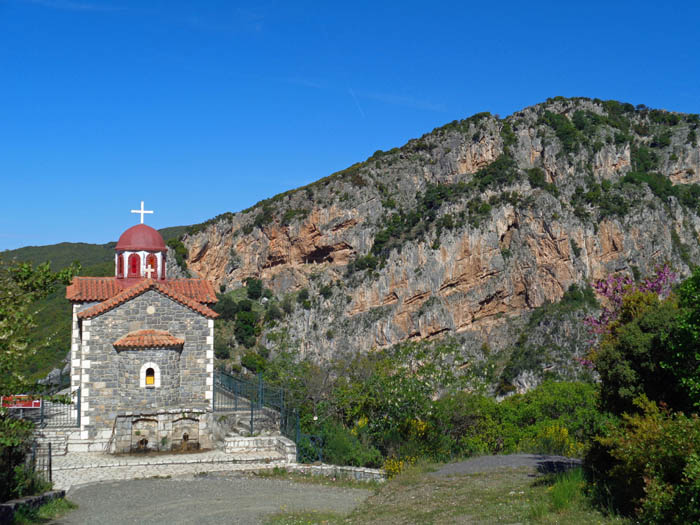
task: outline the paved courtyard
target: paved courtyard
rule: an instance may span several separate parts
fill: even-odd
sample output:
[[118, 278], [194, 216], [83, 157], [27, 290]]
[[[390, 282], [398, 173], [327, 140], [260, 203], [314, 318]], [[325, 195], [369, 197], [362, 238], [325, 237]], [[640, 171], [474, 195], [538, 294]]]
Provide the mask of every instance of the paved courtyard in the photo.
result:
[[114, 481], [77, 486], [69, 491], [68, 498], [80, 507], [54, 522], [61, 525], [96, 524], [102, 525], [123, 524], [259, 524], [270, 514], [283, 511], [313, 511], [347, 513], [361, 503], [371, 494], [370, 490], [344, 488], [293, 482], [286, 480], [257, 478], [230, 471], [200, 475], [187, 475], [169, 479], [146, 479], [127, 481]]
[[183, 454], [131, 455], [118, 456], [98, 453], [70, 453], [64, 456], [53, 456], [53, 482], [55, 488], [68, 490], [79, 485], [96, 482], [183, 475], [217, 471], [238, 472], [261, 470], [285, 464], [278, 460], [270, 460], [270, 452], [257, 452], [230, 454], [217, 450]]

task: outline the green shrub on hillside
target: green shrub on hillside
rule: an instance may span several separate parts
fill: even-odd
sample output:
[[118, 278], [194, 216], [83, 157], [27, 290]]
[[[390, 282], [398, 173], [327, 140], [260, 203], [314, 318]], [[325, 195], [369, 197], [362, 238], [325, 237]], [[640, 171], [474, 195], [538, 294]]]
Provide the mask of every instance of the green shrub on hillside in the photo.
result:
[[[486, 190], [511, 185], [517, 181], [520, 175], [515, 162], [512, 158], [504, 154], [487, 166], [476, 172], [469, 183], [461, 182], [450, 184], [428, 184], [425, 191], [416, 195], [416, 207], [411, 210], [401, 210], [385, 217], [381, 229], [376, 233], [370, 254], [381, 259], [386, 259], [391, 251], [399, 248], [406, 242], [424, 237], [433, 225], [436, 229], [438, 237], [443, 229], [450, 229], [463, 226], [467, 219], [472, 226], [476, 226], [490, 214], [493, 206], [503, 202], [518, 203], [518, 197], [515, 193], [503, 192], [486, 202], [482, 200], [480, 195]], [[444, 205], [459, 201], [471, 197], [466, 204], [466, 213], [461, 213], [458, 219], [448, 213], [439, 217], [439, 212]], [[357, 260], [354, 268], [359, 269], [376, 266], [376, 260], [372, 259]]]
[[561, 143], [564, 151], [567, 153], [573, 153], [577, 151], [579, 146], [579, 132], [571, 121], [564, 115], [546, 111], [540, 119], [538, 123], [542, 123], [548, 125], [554, 130], [557, 137]]
[[438, 460], [484, 454], [524, 452], [561, 454], [571, 456], [581, 456], [594, 431], [603, 421], [601, 414], [597, 412], [595, 387], [585, 383], [548, 381], [526, 394], [512, 396], [499, 403], [492, 398], [481, 395], [462, 392], [445, 396], [434, 403], [430, 415], [422, 452]]
[[253, 300], [257, 300], [261, 298], [263, 293], [263, 286], [261, 280], [250, 277], [245, 280], [246, 289], [248, 298]]
[[664, 130], [657, 135], [653, 137], [653, 138], [650, 144], [651, 148], [663, 148], [667, 147], [671, 145], [671, 134], [670, 130]]
[[556, 453], [572, 456], [581, 456], [585, 446], [591, 439], [597, 429], [606, 419], [597, 409], [597, 393], [595, 385], [579, 382], [566, 382], [546, 381], [535, 389], [525, 394], [508, 397], [501, 403], [503, 424], [507, 430], [506, 435], [517, 437], [517, 441], [511, 444], [507, 442], [508, 448], [543, 453]]
[[237, 313], [239, 309], [238, 303], [229, 295], [218, 295], [218, 302], [213, 306], [213, 310], [220, 315], [219, 319], [224, 320], [234, 320]]
[[231, 354], [231, 349], [228, 343], [220, 338], [215, 336], [214, 345], [214, 354], [216, 358], [221, 360], [228, 359]]
[[501, 130], [501, 138], [502, 136], [504, 151], [513, 146], [517, 144], [517, 137], [512, 128], [511, 124], [504, 121]]
[[455, 457], [465, 457], [502, 452], [506, 448], [501, 422], [501, 408], [494, 398], [463, 392], [459, 392], [452, 395], [445, 396], [435, 402], [429, 418], [424, 452], [438, 460], [447, 461]]
[[241, 360], [241, 364], [248, 369], [255, 373], [263, 372], [266, 367], [266, 360], [256, 352], [253, 350], [249, 350], [242, 356]]
[[167, 242], [167, 246], [171, 248], [174, 252], [175, 259], [177, 264], [182, 270], [187, 271], [187, 265], [186, 260], [188, 256], [187, 250], [183, 243], [178, 239], [171, 239]]
[[361, 271], [367, 269], [373, 270], [377, 267], [378, 261], [376, 257], [370, 253], [365, 256], [361, 256], [351, 263], [352, 267], [349, 267], [349, 271], [354, 270], [352, 269]]
[[658, 168], [659, 159], [657, 153], [642, 145], [638, 146], [633, 146], [631, 149], [631, 162], [633, 171], [640, 173], [652, 172]]
[[235, 335], [238, 342], [249, 348], [255, 345], [257, 338], [260, 332], [260, 328], [258, 323], [259, 319], [257, 312], [251, 311], [239, 310], [236, 315], [235, 328]]
[[285, 211], [280, 222], [284, 225], [288, 225], [292, 222], [298, 218], [304, 218], [308, 215], [309, 211], [306, 209], [289, 209]]
[[268, 204], [264, 204], [256, 215], [253, 221], [253, 225], [258, 228], [262, 228], [263, 226], [268, 224], [273, 221], [274, 217], [274, 211], [272, 207]]
[[332, 286], [331, 284], [325, 284], [320, 288], [319, 293], [324, 299], [329, 299], [332, 295], [333, 291]]
[[280, 303], [281, 308], [283, 312], [287, 315], [291, 314], [294, 310], [294, 304], [291, 295], [285, 295], [285, 296]]
[[383, 458], [380, 452], [375, 448], [362, 442], [360, 438], [341, 424], [333, 421], [328, 421], [322, 428], [320, 433], [323, 441], [323, 461], [327, 463], [339, 465], [347, 465], [361, 467], [380, 468], [383, 463]]
[[308, 288], [302, 288], [298, 293], [296, 299], [297, 303], [302, 304], [307, 301], [309, 300], [309, 292]]
[[580, 186], [577, 186], [572, 196], [571, 203], [574, 209], [574, 213], [581, 219], [588, 219], [588, 214], [585, 210], [584, 204], [590, 206], [597, 215], [597, 220], [601, 220], [606, 217], [613, 216], [623, 217], [628, 213], [630, 206], [624, 195], [620, 192], [619, 188], [604, 180], [601, 184], [589, 181], [587, 190]]
[[543, 170], [539, 168], [534, 168], [527, 170], [529, 184], [534, 188], [541, 188], [547, 191], [553, 195], [558, 197], [558, 190], [556, 186], [552, 183], [547, 183]]
[[596, 497], [607, 506], [612, 505], [614, 509], [628, 515], [634, 515], [642, 523], [698, 523], [700, 519], [700, 427], [700, 420], [697, 414], [687, 416], [679, 412], [674, 413], [667, 409], [661, 409], [643, 396], [635, 401], [641, 413], [630, 415], [625, 414], [618, 422], [611, 422], [597, 439], [586, 460], [588, 478], [594, 480]]
[[271, 322], [281, 320], [284, 316], [282, 310], [275, 304], [269, 303], [266, 309], [265, 314], [265, 322]]

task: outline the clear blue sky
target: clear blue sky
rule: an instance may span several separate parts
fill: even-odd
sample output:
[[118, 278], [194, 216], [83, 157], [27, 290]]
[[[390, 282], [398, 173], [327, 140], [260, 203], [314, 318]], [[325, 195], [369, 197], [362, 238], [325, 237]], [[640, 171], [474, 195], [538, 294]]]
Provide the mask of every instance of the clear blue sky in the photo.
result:
[[269, 2], [240, 4], [222, 0], [0, 0], [0, 249], [67, 241], [108, 242], [139, 219], [128, 212], [142, 201], [156, 213], [145, 220], [156, 228], [200, 222], [226, 211], [238, 211], [279, 192], [308, 183], [370, 156], [377, 149], [390, 149], [447, 122], [483, 111], [506, 115], [555, 95], [609, 98], [682, 112], [700, 112], [699, 2], [560, 2], [343, 2]]

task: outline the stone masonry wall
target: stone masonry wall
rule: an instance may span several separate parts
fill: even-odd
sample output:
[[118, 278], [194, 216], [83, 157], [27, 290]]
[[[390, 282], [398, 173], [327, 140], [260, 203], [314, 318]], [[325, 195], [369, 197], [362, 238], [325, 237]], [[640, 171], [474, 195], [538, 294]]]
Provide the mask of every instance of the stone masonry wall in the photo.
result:
[[[211, 437], [210, 421], [205, 411], [199, 410], [159, 409], [129, 412], [125, 412], [117, 417], [114, 424], [114, 431], [111, 441], [109, 451], [115, 453], [127, 453], [135, 450], [148, 451], [187, 450], [202, 448], [207, 449], [213, 448], [214, 444]], [[182, 440], [187, 433], [187, 441]]]
[[[210, 409], [213, 379], [213, 322], [154, 290], [150, 290], [116, 308], [94, 318], [82, 321], [81, 361], [82, 413], [81, 427], [83, 440], [110, 436], [118, 413], [157, 406], [161, 402], [172, 407], [182, 406], [191, 409]], [[127, 333], [143, 329], [166, 330], [174, 336], [186, 340], [181, 352], [173, 349], [132, 350], [117, 352], [112, 344]], [[161, 371], [161, 387], [152, 390], [140, 387], [138, 379], [141, 366], [149, 361], [157, 363]]]
[[[118, 360], [119, 367], [118, 382], [121, 406], [132, 409], [164, 407], [176, 406], [180, 404], [180, 349], [159, 348], [161, 349], [140, 349], [118, 351]], [[141, 370], [145, 363], [153, 363], [158, 366], [160, 377], [159, 387], [149, 386], [141, 388]]]

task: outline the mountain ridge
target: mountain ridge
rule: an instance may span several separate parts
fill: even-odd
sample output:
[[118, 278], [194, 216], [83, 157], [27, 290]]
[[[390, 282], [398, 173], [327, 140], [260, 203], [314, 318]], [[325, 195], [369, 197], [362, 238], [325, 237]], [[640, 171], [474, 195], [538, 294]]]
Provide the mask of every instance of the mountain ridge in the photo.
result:
[[[529, 315], [547, 305], [558, 303], [573, 286], [580, 288], [611, 273], [646, 274], [667, 260], [685, 274], [699, 254], [700, 152], [697, 143], [698, 115], [674, 113], [612, 101], [556, 97], [501, 119], [486, 113], [451, 122], [386, 153], [379, 151], [366, 160], [309, 185], [269, 198], [242, 212], [226, 214], [190, 228], [182, 240], [188, 252], [188, 267], [225, 289], [239, 288], [248, 278], [260, 279], [280, 297], [306, 290], [310, 298], [275, 326], [266, 327], [258, 341], [262, 354], [281, 350], [276, 341], [282, 340], [301, 354], [321, 360], [412, 341], [456, 338], [466, 360], [485, 360], [483, 346], [505, 356], [498, 365], [505, 372]], [[548, 340], [561, 329], [581, 338], [570, 319], [540, 334]], [[567, 359], [583, 355], [586, 345], [577, 340], [560, 348]], [[245, 352], [233, 339], [228, 343], [234, 355]], [[538, 347], [554, 357], [551, 342]]]

